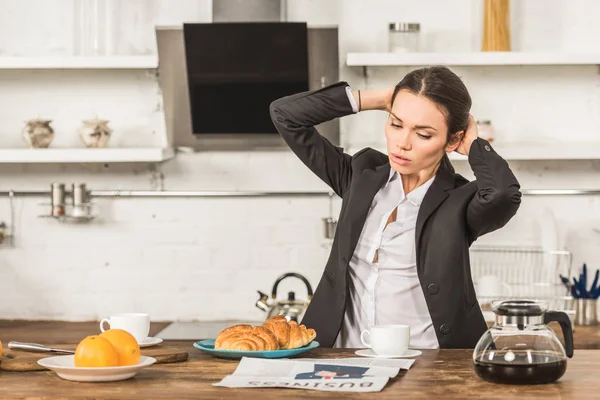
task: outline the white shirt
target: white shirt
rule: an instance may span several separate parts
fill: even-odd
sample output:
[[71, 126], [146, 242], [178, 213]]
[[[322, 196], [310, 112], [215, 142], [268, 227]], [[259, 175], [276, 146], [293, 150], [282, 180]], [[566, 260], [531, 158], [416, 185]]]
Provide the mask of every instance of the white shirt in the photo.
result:
[[[416, 265], [415, 230], [419, 208], [427, 191], [433, 182], [434, 177], [405, 196], [401, 176], [391, 169], [387, 183], [374, 197], [356, 248], [349, 264], [349, 296], [341, 329], [334, 347], [357, 348], [364, 348], [360, 338], [361, 332], [374, 325], [405, 324], [410, 326], [410, 348], [440, 348], [418, 277]], [[390, 215], [397, 208], [397, 220], [386, 225]], [[349, 99], [355, 112], [357, 108], [349, 88], [347, 90]]]

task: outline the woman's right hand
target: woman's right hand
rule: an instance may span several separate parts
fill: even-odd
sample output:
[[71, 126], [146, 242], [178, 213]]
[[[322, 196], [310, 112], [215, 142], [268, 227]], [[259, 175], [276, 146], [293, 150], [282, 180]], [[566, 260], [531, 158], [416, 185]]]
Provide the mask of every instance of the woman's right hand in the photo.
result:
[[374, 89], [360, 90], [360, 100], [357, 89], [352, 92], [360, 111], [373, 110], [380, 110], [390, 112], [391, 110], [394, 87], [383, 89]]

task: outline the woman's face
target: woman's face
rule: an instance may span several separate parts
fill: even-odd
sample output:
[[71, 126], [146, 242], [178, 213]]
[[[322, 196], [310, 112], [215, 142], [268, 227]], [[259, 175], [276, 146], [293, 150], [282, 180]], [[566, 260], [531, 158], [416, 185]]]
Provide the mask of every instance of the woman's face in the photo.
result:
[[400, 90], [396, 96], [386, 124], [385, 132], [387, 143], [387, 149], [391, 168], [401, 174], [406, 175], [415, 174], [422, 170], [435, 167], [440, 161], [445, 151], [453, 151], [459, 144], [447, 146], [447, 127], [445, 117], [435, 103], [424, 97], [416, 95], [407, 90]]

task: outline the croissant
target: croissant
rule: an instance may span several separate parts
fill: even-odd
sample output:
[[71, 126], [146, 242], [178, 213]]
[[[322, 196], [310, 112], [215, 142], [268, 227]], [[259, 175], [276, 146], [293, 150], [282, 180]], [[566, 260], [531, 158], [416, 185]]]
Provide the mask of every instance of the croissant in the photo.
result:
[[281, 349], [293, 349], [302, 347], [307, 345], [316, 337], [316, 333], [314, 329], [307, 329], [305, 325], [298, 325], [297, 322], [293, 321], [288, 322], [284, 316], [279, 315], [270, 318], [262, 325], [273, 332], [277, 338]]
[[273, 333], [267, 329], [262, 327], [253, 327], [249, 325], [237, 325], [225, 329], [218, 335], [215, 341], [215, 349], [237, 350], [244, 351], [253, 350], [251, 351], [262, 350], [277, 350], [279, 347], [277, 339]]
[[227, 328], [220, 332], [215, 341], [215, 349], [226, 350], [255, 351], [299, 348], [307, 345], [316, 337], [316, 333], [314, 329], [308, 329], [303, 325], [299, 325], [294, 321], [287, 322], [285, 316], [276, 316], [270, 318], [261, 326], [254, 326], [241, 324]]
[[269, 318], [262, 326], [266, 328], [273, 332], [276, 337], [278, 341], [279, 347], [282, 349], [287, 349], [290, 341], [290, 335], [291, 327], [285, 317], [280, 315]]

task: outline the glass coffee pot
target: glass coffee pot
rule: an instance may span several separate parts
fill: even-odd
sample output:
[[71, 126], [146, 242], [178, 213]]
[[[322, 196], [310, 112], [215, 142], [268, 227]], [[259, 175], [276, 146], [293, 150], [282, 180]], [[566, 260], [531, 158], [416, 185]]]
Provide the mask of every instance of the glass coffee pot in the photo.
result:
[[[557, 380], [565, 373], [567, 365], [567, 357], [571, 358], [573, 354], [573, 336], [571, 322], [567, 314], [563, 312], [553, 311], [548, 311], [547, 302], [527, 300], [504, 300], [492, 303], [492, 308], [496, 315], [496, 322], [479, 340], [473, 352], [474, 368], [479, 377], [489, 382], [512, 384], [535, 384], [550, 383]], [[561, 343], [551, 328], [546, 325], [554, 320], [560, 324], [564, 338], [565, 348]]]

